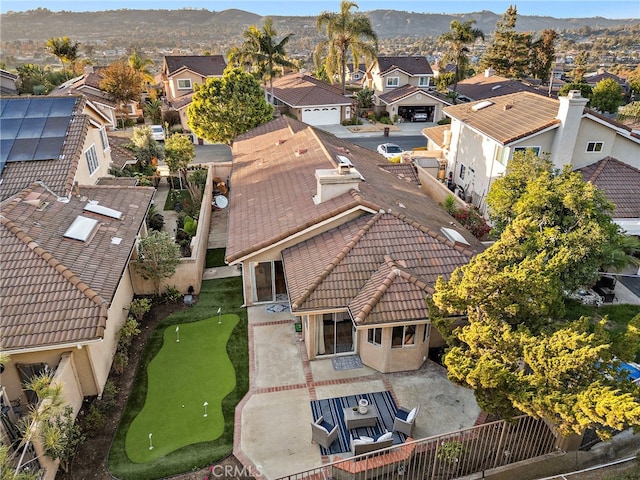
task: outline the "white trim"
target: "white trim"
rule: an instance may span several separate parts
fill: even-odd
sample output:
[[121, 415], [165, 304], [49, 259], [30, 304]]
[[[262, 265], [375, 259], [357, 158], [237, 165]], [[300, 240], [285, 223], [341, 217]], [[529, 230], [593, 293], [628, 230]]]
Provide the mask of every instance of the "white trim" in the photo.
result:
[[75, 342], [71, 342], [60, 344], [50, 344], [41, 346], [22, 349], [7, 350], [3, 350], [3, 353], [7, 354], [7, 355], [31, 353], [45, 351], [49, 351], [61, 349], [75, 348], [79, 346], [87, 346], [103, 342], [103, 338], [98, 338], [98, 339], [79, 341]]
[[[176, 86], [177, 90], [192, 90], [193, 88], [193, 83], [191, 79], [189, 78], [176, 78]], [[185, 86], [181, 87], [179, 82], [189, 82], [189, 87]]]
[[[388, 77], [385, 76], [385, 87], [388, 88], [396, 88], [400, 87], [400, 76]], [[397, 80], [396, 81], [396, 83], [392, 85], [389, 81], [393, 79]]]

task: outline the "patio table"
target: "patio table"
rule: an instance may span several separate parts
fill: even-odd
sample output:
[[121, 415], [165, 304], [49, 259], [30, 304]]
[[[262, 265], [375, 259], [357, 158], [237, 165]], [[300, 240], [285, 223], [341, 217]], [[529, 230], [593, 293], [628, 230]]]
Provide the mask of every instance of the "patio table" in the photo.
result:
[[344, 421], [348, 430], [363, 427], [375, 426], [378, 418], [378, 412], [375, 405], [369, 404], [367, 407], [367, 412], [363, 414], [357, 410], [353, 411], [353, 407], [349, 407], [343, 408]]

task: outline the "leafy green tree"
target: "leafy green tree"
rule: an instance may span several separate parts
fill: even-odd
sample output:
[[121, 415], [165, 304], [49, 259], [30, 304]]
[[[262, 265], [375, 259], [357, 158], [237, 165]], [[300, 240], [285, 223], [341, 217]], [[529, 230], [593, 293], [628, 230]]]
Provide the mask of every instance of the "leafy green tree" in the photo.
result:
[[100, 88], [109, 94], [112, 99], [118, 104], [117, 111], [120, 115], [122, 122], [124, 127], [124, 119], [128, 110], [127, 106], [130, 102], [139, 101], [144, 87], [144, 81], [142, 75], [125, 61], [120, 60], [113, 63], [101, 72]]
[[624, 95], [621, 87], [613, 78], [606, 78], [597, 83], [593, 89], [590, 101], [591, 107], [601, 112], [616, 113], [619, 107], [624, 104]]
[[155, 169], [155, 165], [161, 160], [165, 158], [165, 150], [157, 141], [152, 138], [151, 128], [148, 126], [138, 126], [134, 128], [130, 146], [131, 146], [135, 154], [140, 171], [152, 174]]
[[629, 84], [631, 92], [636, 95], [640, 93], [640, 64], [627, 76], [627, 80]]
[[358, 3], [342, 0], [340, 13], [324, 11], [316, 18], [316, 24], [319, 31], [324, 31], [326, 37], [315, 47], [314, 58], [317, 70], [320, 64], [324, 64], [327, 75], [333, 84], [336, 77], [340, 79], [342, 94], [345, 95], [346, 73], [346, 67], [350, 57], [353, 65], [360, 65], [360, 58], [364, 58], [367, 64], [372, 63], [377, 56], [378, 44], [377, 36], [371, 25], [369, 18], [360, 13], [352, 13], [352, 8], [358, 8]]
[[489, 45], [482, 57], [481, 64], [484, 68], [493, 68], [497, 74], [509, 78], [523, 78], [526, 74], [529, 60], [530, 34], [519, 34], [515, 28], [517, 17], [517, 7], [512, 5], [506, 11], [496, 26], [493, 43]]
[[67, 79], [69, 78], [65, 67], [65, 63], [68, 63], [73, 71], [73, 65], [78, 58], [79, 42], [73, 42], [66, 36], [63, 37], [52, 37], [47, 40], [45, 46], [50, 52], [60, 60], [63, 70]]
[[628, 119], [632, 120], [636, 122], [640, 122], [640, 101], [635, 101], [637, 102], [632, 102], [620, 108], [618, 112], [618, 120], [624, 121]]
[[187, 110], [189, 128], [198, 136], [212, 142], [225, 143], [231, 145], [236, 136], [269, 121], [273, 118], [273, 107], [266, 100], [259, 83], [252, 75], [239, 68], [227, 67], [222, 78], [211, 78], [201, 85], [195, 85], [192, 101]]
[[18, 89], [20, 94], [37, 94], [36, 92], [40, 90], [46, 93], [51, 90], [52, 86], [48, 78], [47, 73], [41, 66], [34, 64], [25, 64], [17, 67], [18, 83]]
[[445, 54], [443, 60], [443, 64], [450, 62], [456, 66], [453, 88], [455, 92], [457, 88], [457, 83], [465, 78], [470, 64], [469, 55], [470, 51], [467, 45], [472, 45], [479, 39], [484, 40], [484, 34], [480, 29], [474, 28], [475, 20], [470, 20], [462, 23], [457, 20], [453, 20], [450, 24], [450, 31], [442, 34], [439, 38], [439, 43], [448, 46], [448, 50]]
[[256, 74], [261, 81], [268, 84], [273, 95], [272, 79], [282, 72], [283, 67], [292, 67], [296, 65], [287, 57], [286, 46], [294, 34], [285, 35], [280, 41], [276, 41], [277, 34], [271, 17], [266, 17], [262, 30], [253, 24], [243, 33], [244, 41], [240, 49], [232, 49], [227, 57], [237, 64], [247, 66], [250, 71]]
[[[166, 139], [165, 144], [165, 161], [171, 172], [176, 173], [180, 176], [181, 182], [187, 183], [186, 173], [189, 165], [195, 157], [195, 148], [191, 140], [184, 135], [176, 133]], [[192, 197], [193, 203], [198, 204], [199, 200]]]
[[549, 81], [555, 58], [555, 42], [557, 38], [557, 34], [554, 30], [548, 29], [544, 29], [539, 38], [531, 43], [529, 61], [528, 73], [531, 77], [545, 81]]
[[181, 257], [179, 246], [169, 237], [168, 233], [153, 230], [149, 235], [141, 239], [138, 246], [138, 261], [133, 264], [135, 269], [145, 280], [152, 280], [158, 297], [161, 295], [161, 280], [169, 278], [174, 274]]
[[592, 95], [592, 87], [585, 83], [574, 82], [570, 82], [562, 86], [558, 92], [558, 96], [567, 96], [570, 90], [579, 90], [582, 97], [590, 99]]
[[589, 51], [581, 51], [575, 56], [574, 63], [574, 68], [572, 74], [573, 78], [573, 82], [578, 83], [583, 83], [584, 79], [584, 75], [586, 72], [587, 65], [590, 55]]
[[140, 55], [137, 49], [128, 57], [128, 62], [129, 66], [139, 73], [142, 80], [147, 84], [154, 84], [154, 77], [153, 73], [151, 69], [154, 65], [153, 60], [147, 57], [144, 57]]

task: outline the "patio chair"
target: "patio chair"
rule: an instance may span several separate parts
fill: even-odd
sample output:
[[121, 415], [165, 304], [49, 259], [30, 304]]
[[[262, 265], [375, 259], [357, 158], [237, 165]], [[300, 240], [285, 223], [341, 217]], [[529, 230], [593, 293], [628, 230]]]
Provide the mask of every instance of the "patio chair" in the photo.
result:
[[320, 416], [316, 421], [311, 423], [312, 431], [312, 441], [327, 449], [328, 449], [333, 442], [337, 439], [338, 433], [338, 425], [332, 425], [324, 420], [324, 416]]
[[408, 436], [412, 438], [412, 432], [415, 422], [415, 420], [420, 409], [419, 405], [411, 410], [410, 409], [399, 407], [394, 419], [393, 430], [399, 432], [403, 433]]

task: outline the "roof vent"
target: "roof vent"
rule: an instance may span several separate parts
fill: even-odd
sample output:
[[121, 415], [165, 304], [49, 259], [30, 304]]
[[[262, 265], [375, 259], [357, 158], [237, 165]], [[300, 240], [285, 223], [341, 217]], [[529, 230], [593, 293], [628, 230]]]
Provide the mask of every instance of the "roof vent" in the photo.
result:
[[503, 106], [503, 110], [505, 111], [510, 109], [514, 106], [511, 104], [506, 104]]
[[298, 157], [302, 155], [307, 152], [307, 149], [305, 148], [300, 148], [295, 150], [295, 155]]

